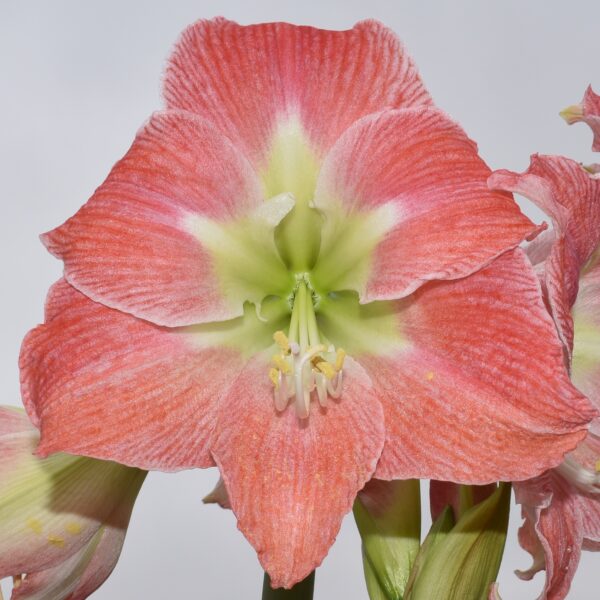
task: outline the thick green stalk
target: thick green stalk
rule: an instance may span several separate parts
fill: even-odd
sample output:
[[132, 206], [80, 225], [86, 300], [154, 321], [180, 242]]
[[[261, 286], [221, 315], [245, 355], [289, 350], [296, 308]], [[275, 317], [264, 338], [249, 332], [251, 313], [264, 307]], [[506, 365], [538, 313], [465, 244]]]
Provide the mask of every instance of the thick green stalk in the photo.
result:
[[275, 589], [271, 588], [270, 578], [265, 571], [262, 594], [262, 600], [313, 600], [315, 574], [314, 570], [310, 575], [303, 580], [299, 582], [290, 589], [279, 588]]

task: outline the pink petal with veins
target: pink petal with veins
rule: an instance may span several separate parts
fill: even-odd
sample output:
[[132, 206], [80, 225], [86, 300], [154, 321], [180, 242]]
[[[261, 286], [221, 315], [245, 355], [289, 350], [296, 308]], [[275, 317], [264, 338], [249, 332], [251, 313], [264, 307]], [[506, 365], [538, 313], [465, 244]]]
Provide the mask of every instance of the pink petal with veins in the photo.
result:
[[210, 253], [199, 238], [190, 231], [190, 218], [201, 217], [223, 223], [243, 216], [263, 201], [262, 192], [256, 176], [249, 164], [231, 144], [214, 126], [189, 113], [171, 111], [155, 114], [139, 132], [132, 146], [87, 203], [63, 225], [41, 237], [50, 251], [65, 262], [65, 279], [93, 300], [161, 325], [176, 326], [226, 319], [242, 314], [242, 298], [236, 305], [223, 296]]
[[329, 31], [280, 23], [270, 23], [245, 26], [220, 18], [208, 21], [199, 21], [184, 31], [169, 61], [164, 84], [164, 94], [169, 108], [183, 109], [198, 114], [212, 122], [239, 147], [243, 150], [257, 168], [264, 166], [274, 132], [281, 122], [296, 118], [307, 133], [314, 151], [320, 158], [348, 126], [363, 116], [387, 108], [401, 108], [430, 104], [431, 100], [421, 81], [413, 62], [393, 32], [375, 21], [364, 21], [345, 31]]
[[228, 492], [231, 506], [238, 519], [238, 526], [257, 551], [260, 562], [271, 578], [274, 587], [289, 587], [304, 578], [320, 564], [337, 535], [343, 517], [351, 508], [357, 493], [372, 476], [384, 442], [384, 421], [380, 403], [372, 392], [369, 378], [361, 367], [348, 358], [344, 371], [344, 393], [339, 401], [331, 401], [326, 409], [313, 405], [309, 419], [299, 420], [292, 409], [274, 414], [272, 386], [265, 375], [269, 359], [256, 357], [235, 381], [220, 408], [212, 449]]
[[438, 110], [426, 107], [407, 110], [387, 111], [365, 117], [343, 134], [326, 158], [317, 185], [315, 204], [323, 210], [338, 203], [348, 212], [358, 214], [388, 205], [396, 221], [375, 249], [370, 272], [364, 288], [359, 290], [362, 302], [403, 297], [411, 293], [426, 281], [437, 279], [455, 279], [469, 274], [488, 264], [501, 253], [518, 245], [526, 238], [535, 235], [538, 230], [521, 212], [509, 194], [488, 189], [486, 182], [491, 172], [478, 155], [475, 143], [468, 138], [460, 127]]
[[37, 452], [43, 456], [59, 451], [118, 461], [127, 465], [171, 471], [184, 468], [212, 466], [213, 462], [208, 449], [208, 442], [215, 423], [216, 405], [243, 364], [240, 352], [224, 348], [197, 345], [191, 329], [166, 329], [93, 302], [62, 280], [51, 289], [49, 304], [63, 309], [50, 321], [31, 331], [24, 340], [20, 359], [23, 399], [30, 415], [41, 424], [41, 442]]

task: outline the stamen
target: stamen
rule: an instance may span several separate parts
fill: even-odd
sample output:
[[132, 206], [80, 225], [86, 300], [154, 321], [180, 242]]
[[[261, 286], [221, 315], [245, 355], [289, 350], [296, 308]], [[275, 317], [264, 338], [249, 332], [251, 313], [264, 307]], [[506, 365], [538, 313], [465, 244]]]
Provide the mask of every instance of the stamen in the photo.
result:
[[276, 343], [279, 347], [284, 353], [289, 353], [290, 349], [290, 344], [288, 339], [284, 332], [279, 330], [274, 333], [273, 338]]
[[282, 373], [287, 374], [291, 372], [292, 368], [288, 362], [283, 356], [279, 355], [273, 355], [272, 360], [276, 368], [280, 370]]
[[280, 352], [272, 356], [273, 367], [269, 372], [269, 377], [273, 384], [275, 408], [279, 411], [285, 410], [289, 402], [293, 397], [297, 416], [301, 419], [309, 417], [311, 396], [314, 391], [320, 406], [326, 408], [328, 403], [328, 397], [339, 398], [342, 392], [342, 371], [346, 354], [341, 348], [336, 351], [333, 346], [327, 346], [321, 342], [315, 311], [319, 299], [312, 289], [307, 274], [296, 275], [297, 285], [290, 298], [290, 304], [292, 311], [290, 322], [289, 337], [281, 331], [274, 332], [273, 338]]
[[278, 390], [279, 386], [279, 372], [276, 368], [271, 368], [269, 371], [269, 378], [273, 384], [276, 390]]
[[324, 360], [320, 360], [315, 365], [318, 370], [325, 375], [326, 378], [330, 380], [336, 375], [336, 371], [335, 366], [331, 364]]
[[340, 371], [342, 370], [346, 354], [345, 350], [341, 348], [338, 348], [337, 351], [336, 356], [335, 369], [336, 371]]

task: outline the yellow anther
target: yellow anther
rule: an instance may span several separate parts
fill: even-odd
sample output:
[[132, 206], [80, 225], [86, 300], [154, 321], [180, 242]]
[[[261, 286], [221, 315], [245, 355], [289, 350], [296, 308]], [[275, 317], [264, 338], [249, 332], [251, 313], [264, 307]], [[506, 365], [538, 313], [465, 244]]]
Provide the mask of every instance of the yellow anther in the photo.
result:
[[81, 533], [83, 528], [79, 523], [72, 522], [67, 524], [65, 528], [68, 533], [72, 535], [77, 535]]
[[333, 365], [328, 362], [324, 360], [320, 360], [322, 361], [317, 362], [315, 366], [319, 371], [325, 375], [327, 379], [331, 379], [335, 376], [336, 372]]
[[595, 464], [595, 470], [596, 472], [600, 472], [600, 460], [598, 460]]
[[428, 381], [432, 381], [433, 380], [435, 375], [433, 371], [428, 371], [425, 376]]
[[271, 368], [269, 371], [269, 378], [277, 390], [279, 387], [279, 372], [276, 368]]
[[47, 537], [47, 541], [51, 544], [58, 547], [62, 547], [65, 545], [65, 541], [62, 537], [52, 535], [48, 535]]
[[42, 532], [43, 528], [42, 522], [35, 518], [31, 518], [27, 519], [26, 523], [29, 529], [31, 529], [34, 533], [39, 534], [43, 533]]
[[291, 373], [291, 367], [289, 363], [280, 355], [273, 355], [272, 360], [273, 364], [283, 373], [286, 374]]
[[337, 351], [336, 355], [335, 370], [339, 371], [343, 368], [344, 362], [346, 356], [346, 352], [342, 348], [338, 348]]
[[273, 338], [276, 343], [284, 352], [288, 353], [290, 350], [290, 346], [289, 341], [287, 337], [284, 332], [279, 330], [274, 333]]

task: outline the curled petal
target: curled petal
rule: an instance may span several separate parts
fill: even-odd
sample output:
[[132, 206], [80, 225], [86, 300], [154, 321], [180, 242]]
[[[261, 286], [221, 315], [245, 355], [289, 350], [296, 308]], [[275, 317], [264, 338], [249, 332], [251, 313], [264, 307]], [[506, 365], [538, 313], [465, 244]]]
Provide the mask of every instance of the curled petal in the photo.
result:
[[[47, 305], [55, 318], [29, 332], [23, 343], [20, 360], [23, 398], [29, 413], [41, 427], [41, 442], [37, 452], [42, 456], [58, 451], [108, 459], [135, 466], [167, 470], [213, 465], [208, 449], [208, 441], [214, 426], [216, 404], [243, 363], [240, 351], [234, 347], [220, 347], [219, 329], [194, 328], [166, 329], [93, 302], [61, 280], [51, 290]], [[222, 334], [233, 336], [236, 331], [235, 322]]]
[[309, 419], [299, 420], [291, 409], [277, 414], [273, 405], [271, 385], [266, 376], [269, 361], [259, 356], [252, 360], [234, 383], [219, 409], [219, 418], [212, 445], [212, 451], [228, 491], [232, 508], [238, 519], [238, 526], [257, 551], [261, 563], [270, 576], [273, 586], [288, 588], [304, 578], [320, 564], [333, 542], [341, 524], [342, 518], [351, 508], [357, 493], [372, 476], [383, 445], [384, 429], [381, 407], [371, 389], [370, 380], [360, 366], [348, 358], [344, 368], [344, 392], [339, 400], [331, 401], [326, 409], [313, 404]]
[[590, 85], [585, 92], [582, 102], [580, 104], [571, 106], [561, 112], [561, 116], [566, 120], [569, 125], [577, 122], [585, 122], [591, 129], [594, 136], [592, 148], [595, 151], [600, 151], [600, 95], [595, 94]]
[[412, 61], [393, 32], [374, 21], [363, 21], [346, 31], [329, 31], [280, 23], [243, 26], [221, 18], [208, 21], [199, 21], [184, 31], [169, 61], [164, 84], [164, 93], [168, 107], [194, 112], [211, 121], [247, 154], [259, 171], [266, 167], [276, 133], [283, 123], [295, 123], [307, 136], [311, 150], [320, 158], [349, 125], [363, 116], [383, 109], [423, 105], [431, 102]]
[[577, 296], [580, 272], [600, 242], [600, 181], [592, 177], [577, 163], [564, 157], [533, 155], [526, 173], [518, 174], [506, 171], [495, 172], [489, 179], [490, 187], [503, 189], [524, 195], [535, 203], [552, 218], [555, 230], [555, 241], [545, 264], [545, 284], [549, 304], [561, 338], [570, 357], [573, 344], [573, 325], [571, 310]]
[[488, 189], [486, 184], [490, 171], [478, 155], [476, 146], [455, 123], [438, 110], [426, 107], [406, 110], [387, 111], [363, 118], [346, 131], [326, 157], [317, 185], [314, 204], [327, 215], [323, 237], [321, 257], [315, 268], [314, 280], [325, 289], [353, 289], [359, 292], [361, 302], [404, 297], [429, 280], [461, 278], [477, 270], [508, 249], [516, 247], [522, 240], [535, 234], [537, 229], [521, 212], [509, 194]]
[[261, 251], [262, 266], [268, 279], [255, 290], [250, 281], [241, 291], [230, 292], [221, 279], [219, 262], [208, 232], [248, 215], [263, 202], [262, 189], [250, 165], [215, 127], [190, 114], [173, 111], [155, 114], [140, 131], [128, 153], [115, 166], [106, 180], [77, 214], [60, 227], [44, 235], [42, 239], [50, 251], [65, 262], [65, 279], [92, 299], [160, 325], [177, 326], [225, 319], [241, 315], [244, 300], [256, 295], [261, 299], [268, 294], [270, 283], [285, 277], [285, 269], [276, 256], [274, 247]]
[[[561, 600], [567, 596], [580, 558], [584, 532], [580, 499], [571, 486], [559, 475], [553, 472], [549, 472], [533, 480], [515, 484], [517, 501], [523, 504], [523, 514], [525, 522], [519, 533], [519, 540], [524, 549], [531, 553], [534, 560], [532, 567], [526, 571], [516, 573], [523, 579], [531, 579], [536, 572], [544, 568], [546, 572], [546, 581], [539, 600]], [[539, 499], [536, 503], [530, 500], [535, 496]]]

